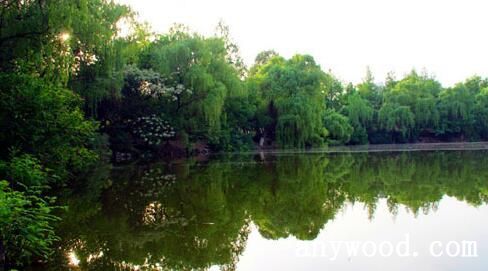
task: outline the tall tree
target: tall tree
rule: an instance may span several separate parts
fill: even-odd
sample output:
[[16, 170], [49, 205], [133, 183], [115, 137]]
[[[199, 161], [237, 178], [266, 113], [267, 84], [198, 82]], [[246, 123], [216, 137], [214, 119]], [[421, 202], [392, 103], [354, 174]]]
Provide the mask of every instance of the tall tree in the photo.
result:
[[323, 125], [323, 118], [325, 110], [324, 101], [326, 91], [324, 85], [326, 75], [315, 62], [311, 56], [305, 55], [296, 55], [288, 60], [278, 56], [271, 57], [266, 64], [257, 63], [260, 66], [254, 67], [257, 71], [250, 80], [255, 80], [259, 86], [259, 90], [264, 100], [267, 108], [276, 108], [276, 132], [277, 143], [283, 147], [296, 147], [317, 146], [323, 143], [326, 136], [327, 132]]

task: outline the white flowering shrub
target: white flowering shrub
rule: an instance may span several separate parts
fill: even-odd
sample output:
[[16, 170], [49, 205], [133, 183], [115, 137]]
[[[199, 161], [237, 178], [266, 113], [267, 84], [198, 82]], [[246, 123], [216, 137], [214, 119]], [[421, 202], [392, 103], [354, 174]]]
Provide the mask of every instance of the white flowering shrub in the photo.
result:
[[174, 138], [175, 134], [176, 134], [174, 128], [167, 121], [160, 117], [153, 114], [154, 115], [149, 116], [139, 117], [135, 120], [131, 121], [132, 133], [145, 143], [146, 145], [156, 146], [167, 140]]
[[[143, 96], [149, 96], [155, 98], [163, 97], [173, 102], [182, 99], [182, 95], [192, 95], [193, 91], [182, 84], [173, 82], [170, 78], [164, 78], [158, 73], [152, 70], [140, 69], [133, 65], [128, 65], [125, 70], [124, 74], [126, 83], [131, 91], [136, 92]], [[177, 75], [179, 73], [174, 71], [173, 75]]]
[[172, 101], [177, 101], [179, 98], [180, 100], [181, 95], [187, 94], [189, 95], [193, 94], [192, 90], [188, 88], [187, 88], [182, 84], [176, 84], [176, 86], [167, 87], [163, 87], [162, 90], [162, 95], [167, 97]]
[[160, 168], [152, 168], [150, 169], [145, 171], [142, 176], [140, 181], [144, 184], [148, 182], [155, 182], [161, 186], [163, 186], [165, 182], [166, 183], [173, 183], [176, 179], [176, 175], [174, 174], [165, 174], [163, 170]]

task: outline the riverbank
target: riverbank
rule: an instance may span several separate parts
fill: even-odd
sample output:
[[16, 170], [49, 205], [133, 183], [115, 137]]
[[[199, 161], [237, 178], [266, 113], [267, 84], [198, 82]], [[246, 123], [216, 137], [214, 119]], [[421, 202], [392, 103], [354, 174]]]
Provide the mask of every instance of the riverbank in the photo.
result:
[[323, 148], [316, 148], [304, 150], [294, 149], [289, 149], [285, 150], [275, 149], [257, 150], [243, 153], [272, 153], [276, 154], [289, 153], [345, 153], [368, 152], [393, 152], [416, 151], [438, 151], [461, 150], [488, 150], [488, 144], [487, 140], [482, 142], [456, 142], [434, 143], [418, 143], [396, 144], [377, 144], [361, 145], [339, 146], [334, 146]]

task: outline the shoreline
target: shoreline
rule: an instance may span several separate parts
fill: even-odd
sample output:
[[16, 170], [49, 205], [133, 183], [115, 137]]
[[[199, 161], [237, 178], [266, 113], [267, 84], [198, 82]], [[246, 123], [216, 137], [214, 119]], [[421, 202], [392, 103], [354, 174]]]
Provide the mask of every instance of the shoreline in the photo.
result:
[[394, 144], [376, 144], [362, 145], [340, 146], [334, 146], [321, 148], [303, 149], [270, 149], [256, 150], [241, 152], [230, 152], [212, 153], [211, 156], [217, 155], [234, 154], [258, 154], [262, 153], [267, 154], [283, 154], [304, 153], [302, 154], [311, 153], [352, 153], [375, 152], [394, 152], [417, 151], [460, 151], [483, 150], [488, 150], [488, 141], [482, 141], [478, 142], [457, 142], [435, 143], [416, 143]]

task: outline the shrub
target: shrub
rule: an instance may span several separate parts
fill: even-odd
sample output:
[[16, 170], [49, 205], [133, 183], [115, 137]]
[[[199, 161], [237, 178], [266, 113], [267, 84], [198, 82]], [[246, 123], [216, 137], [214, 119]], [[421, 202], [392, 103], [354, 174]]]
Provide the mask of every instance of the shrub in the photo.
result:
[[4, 257], [6, 265], [20, 265], [31, 262], [33, 257], [38, 257], [46, 259], [52, 254], [51, 246], [57, 239], [53, 229], [52, 223], [59, 219], [51, 213], [54, 207], [50, 207], [48, 202], [40, 197], [40, 192], [34, 188], [27, 188], [27, 192], [20, 192], [12, 190], [7, 181], [0, 181], [0, 246], [3, 248], [3, 255], [0, 255], [0, 259]]
[[40, 160], [45, 166], [54, 170], [56, 174], [62, 177], [67, 175], [68, 171], [80, 170], [85, 166], [96, 159], [96, 154], [87, 148], [94, 136], [96, 128], [95, 124], [84, 119], [84, 115], [79, 108], [81, 104], [81, 99], [71, 91], [45, 82], [41, 79], [33, 76], [10, 73], [0, 73], [0, 115], [0, 127], [2, 131], [0, 135], [0, 141], [4, 147], [0, 152], [0, 158], [6, 159], [10, 154], [8, 149], [12, 147], [23, 153], [29, 153]]
[[9, 179], [14, 180], [19, 183], [28, 187], [35, 186], [39, 186], [44, 185], [47, 180], [47, 175], [40, 164], [39, 160], [30, 155], [25, 154], [21, 156], [13, 158], [8, 164], [6, 171], [7, 175]]

